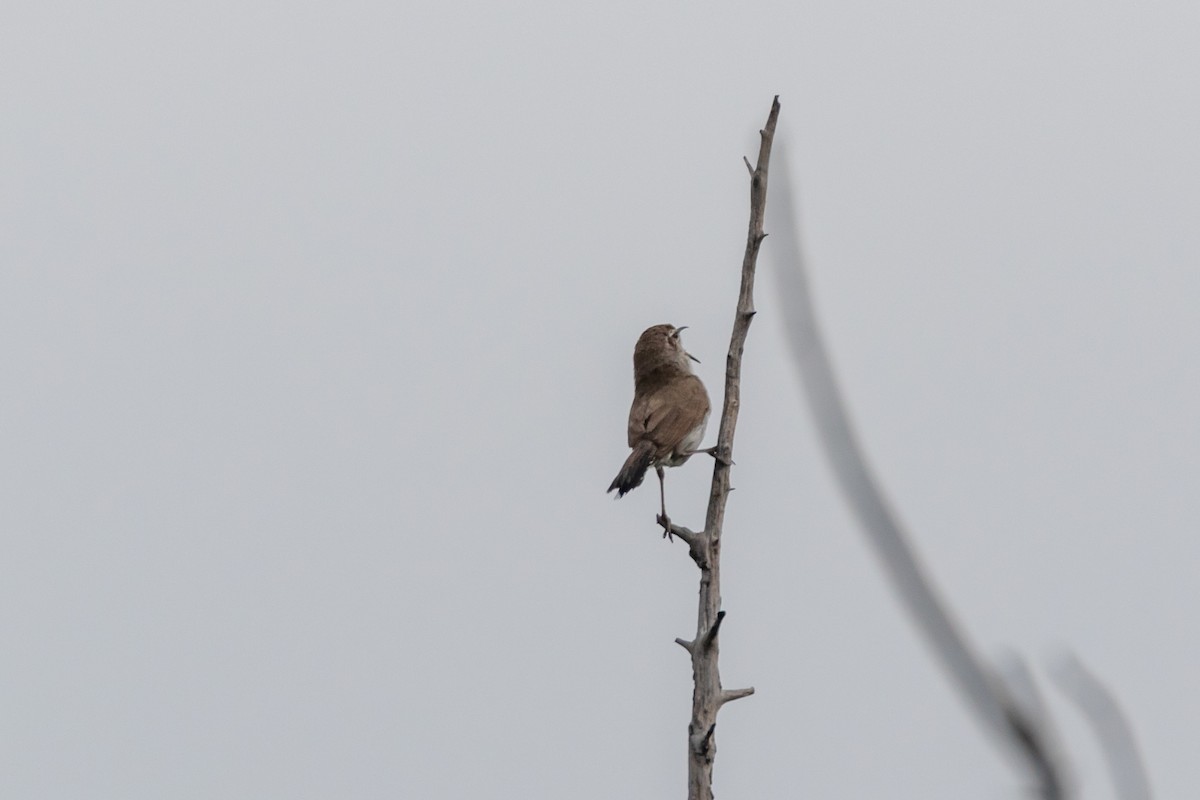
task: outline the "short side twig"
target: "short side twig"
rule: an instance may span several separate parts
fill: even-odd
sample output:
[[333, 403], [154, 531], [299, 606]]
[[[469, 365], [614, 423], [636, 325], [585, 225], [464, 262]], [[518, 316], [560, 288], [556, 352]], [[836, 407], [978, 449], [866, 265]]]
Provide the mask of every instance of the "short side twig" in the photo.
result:
[[660, 514], [656, 516], [656, 522], [663, 527], [666, 534], [671, 537], [678, 537], [686, 543], [692, 545], [701, 539], [702, 533], [698, 534], [685, 527], [677, 525]]
[[720, 703], [723, 704], [755, 694], [755, 689], [751, 687], [740, 689], [723, 691], [720, 698]]
[[664, 536], [673, 540], [673, 537], [677, 537], [684, 541], [689, 547], [689, 555], [701, 570], [707, 569], [708, 563], [707, 550], [708, 552], [707, 539], [704, 531], [695, 532], [685, 527], [677, 525], [668, 519], [664, 519], [660, 513], [656, 520], [664, 529]]

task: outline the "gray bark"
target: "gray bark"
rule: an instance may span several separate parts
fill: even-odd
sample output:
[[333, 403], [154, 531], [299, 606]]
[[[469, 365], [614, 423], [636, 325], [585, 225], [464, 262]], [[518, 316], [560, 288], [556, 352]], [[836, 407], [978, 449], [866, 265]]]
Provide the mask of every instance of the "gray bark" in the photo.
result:
[[729, 495], [734, 435], [740, 406], [740, 387], [742, 354], [751, 322], [754, 316], [753, 289], [758, 252], [765, 235], [763, 228], [771, 147], [780, 107], [777, 96], [773, 102], [766, 125], [760, 132], [760, 150], [755, 168], [746, 162], [751, 178], [751, 211], [737, 306], [726, 364], [725, 391], [717, 443], [711, 452], [716, 460], [704, 529], [696, 533], [659, 518], [668, 532], [683, 539], [700, 571], [699, 603], [696, 633], [692, 640], [676, 639], [691, 655], [694, 683], [692, 713], [687, 739], [689, 800], [712, 800], [712, 769], [716, 752], [715, 728], [718, 710], [726, 703], [753, 694], [754, 688], [727, 690], [721, 686], [718, 662], [719, 654], [718, 633], [726, 612], [721, 609], [720, 556], [725, 506]]

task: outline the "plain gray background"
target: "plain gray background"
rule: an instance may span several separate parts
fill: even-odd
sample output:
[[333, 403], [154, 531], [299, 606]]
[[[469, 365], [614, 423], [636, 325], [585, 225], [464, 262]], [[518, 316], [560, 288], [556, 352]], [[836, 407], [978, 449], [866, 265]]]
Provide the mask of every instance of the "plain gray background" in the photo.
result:
[[[618, 3], [8, 3], [0, 16], [0, 534], [0, 795], [17, 798], [682, 797], [691, 669], [673, 639], [694, 631], [696, 573], [683, 548], [658, 538], [653, 489], [614, 502], [603, 491], [624, 458], [633, 341], [651, 323], [680, 324], [713, 395], [718, 395], [745, 236], [748, 156], [776, 92], [821, 320], [868, 452], [928, 565], [985, 652], [1022, 651], [1039, 671], [1056, 648], [1073, 647], [1118, 695], [1133, 720], [1160, 797], [1195, 793], [1198, 538], [1200, 163], [1200, 8], [1194, 3]], [[1021, 782], [977, 732], [894, 601], [821, 461], [783, 339], [767, 238], [747, 356], [724, 556], [723, 679], [759, 692], [722, 712], [715, 786], [720, 797], [1017, 798]], [[1088, 798], [1112, 797], [1091, 737], [1074, 708], [1042, 682]], [[699, 527], [712, 466], [699, 458], [668, 475], [668, 507], [679, 524]]]

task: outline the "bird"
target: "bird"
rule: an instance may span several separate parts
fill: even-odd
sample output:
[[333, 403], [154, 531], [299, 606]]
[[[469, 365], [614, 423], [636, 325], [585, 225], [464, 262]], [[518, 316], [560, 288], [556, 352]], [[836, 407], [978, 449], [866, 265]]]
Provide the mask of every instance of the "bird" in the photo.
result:
[[618, 498], [640, 486], [649, 467], [654, 466], [660, 482], [661, 523], [669, 533], [670, 521], [665, 508], [664, 466], [681, 466], [696, 451], [703, 438], [711, 407], [708, 395], [700, 378], [693, 373], [690, 361], [700, 361], [686, 352], [679, 336], [687, 326], [677, 328], [669, 323], [648, 327], [640, 336], [634, 348], [634, 395], [628, 420], [627, 439], [631, 452], [607, 491], [616, 491]]

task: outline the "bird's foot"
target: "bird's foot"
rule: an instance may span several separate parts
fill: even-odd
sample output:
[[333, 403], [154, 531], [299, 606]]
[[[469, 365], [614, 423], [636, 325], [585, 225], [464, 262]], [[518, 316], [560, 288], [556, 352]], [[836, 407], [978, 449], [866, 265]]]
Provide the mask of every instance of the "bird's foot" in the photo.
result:
[[672, 524], [670, 518], [665, 514], [659, 514], [656, 518], [656, 522], [663, 527], [663, 538], [665, 538], [672, 542], [674, 541], [672, 533]]
[[726, 467], [731, 467], [736, 463], [729, 459], [728, 459], [719, 454], [716, 446], [714, 446], [703, 450], [695, 451], [707, 454], [714, 458], [719, 463]]

